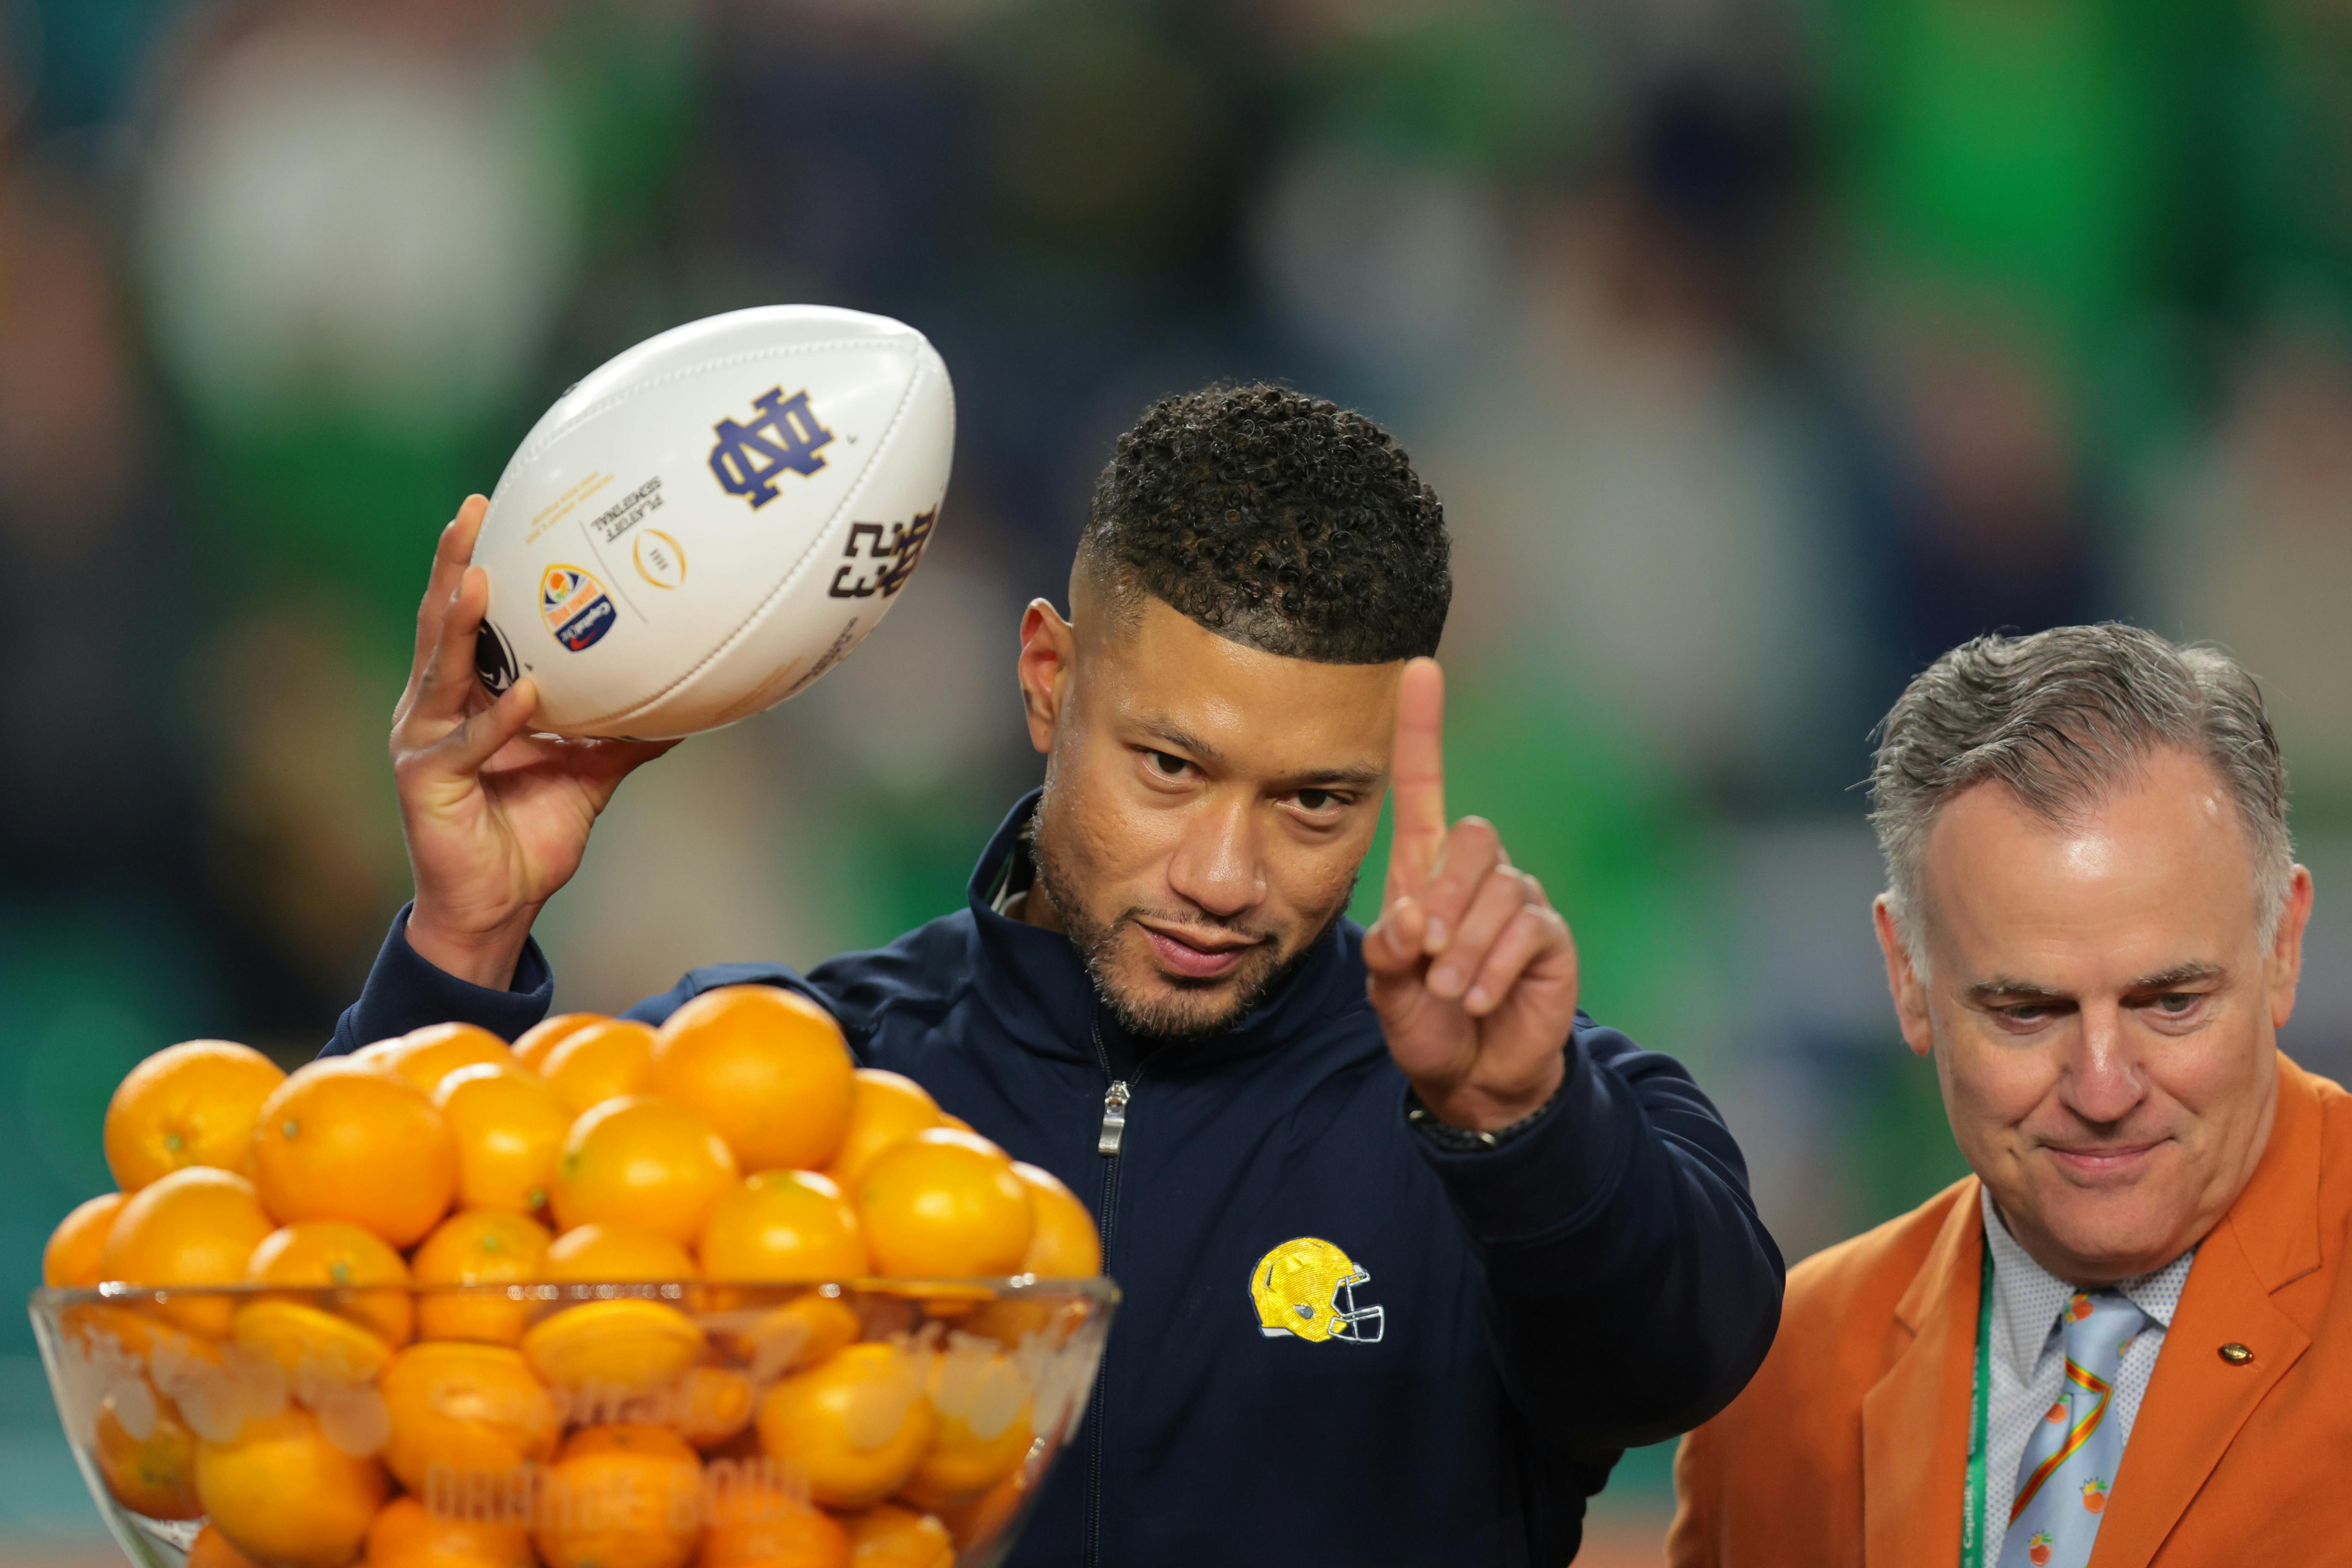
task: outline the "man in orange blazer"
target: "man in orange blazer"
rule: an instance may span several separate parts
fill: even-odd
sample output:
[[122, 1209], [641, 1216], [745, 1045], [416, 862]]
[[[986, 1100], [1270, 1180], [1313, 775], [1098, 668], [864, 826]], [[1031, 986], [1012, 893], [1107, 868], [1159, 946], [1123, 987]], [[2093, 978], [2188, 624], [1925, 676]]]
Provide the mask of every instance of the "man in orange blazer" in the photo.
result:
[[1905, 1039], [1934, 1064], [1955, 1136], [1974, 1173], [1912, 1212], [1793, 1268], [1775, 1348], [1741, 1397], [1681, 1445], [1669, 1561], [1685, 1568], [2117, 1568], [2352, 1563], [2352, 1100], [2276, 1050], [2294, 1004], [2312, 879], [2291, 858], [2284, 768], [2254, 682], [2225, 656], [2105, 625], [1969, 643], [1915, 680], [1885, 721], [1872, 793], [1890, 882], [1874, 914]]

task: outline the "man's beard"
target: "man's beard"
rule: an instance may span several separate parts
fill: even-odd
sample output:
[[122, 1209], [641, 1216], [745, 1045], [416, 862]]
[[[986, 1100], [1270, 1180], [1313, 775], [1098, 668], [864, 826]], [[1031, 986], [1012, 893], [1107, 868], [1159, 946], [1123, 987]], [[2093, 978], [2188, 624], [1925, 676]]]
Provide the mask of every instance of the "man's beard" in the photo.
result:
[[[1197, 1045], [1226, 1031], [1277, 991], [1303, 967], [1321, 939], [1347, 907], [1344, 899], [1312, 938], [1286, 958], [1278, 957], [1275, 943], [1265, 943], [1243, 961], [1239, 973], [1211, 982], [1160, 976], [1178, 994], [1172, 998], [1136, 998], [1121, 994], [1113, 978], [1121, 932], [1136, 924], [1132, 910], [1106, 924], [1095, 921], [1077, 894], [1066, 869], [1045, 847], [1041, 831], [1043, 803], [1024, 828], [1024, 838], [1034, 872], [1034, 892], [1048, 900], [1077, 952], [1098, 997], [1129, 1037], [1153, 1045]], [[1212, 1015], [1181, 1005], [1186, 994], [1203, 994], [1231, 986], [1231, 1001]]]

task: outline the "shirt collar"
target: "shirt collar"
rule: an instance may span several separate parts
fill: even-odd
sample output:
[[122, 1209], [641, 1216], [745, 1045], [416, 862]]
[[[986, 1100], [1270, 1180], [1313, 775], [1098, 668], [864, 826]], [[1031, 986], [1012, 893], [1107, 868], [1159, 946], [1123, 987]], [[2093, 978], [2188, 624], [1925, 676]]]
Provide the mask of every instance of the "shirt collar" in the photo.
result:
[[[1982, 1222], [1992, 1263], [1997, 1332], [2002, 1353], [2020, 1382], [2031, 1382], [2036, 1363], [2057, 1321], [2057, 1313], [2076, 1289], [2039, 1265], [2013, 1237], [1989, 1192], [1980, 1183]], [[2168, 1331], [2197, 1249], [2193, 1247], [2160, 1268], [2119, 1282], [2115, 1288]]]

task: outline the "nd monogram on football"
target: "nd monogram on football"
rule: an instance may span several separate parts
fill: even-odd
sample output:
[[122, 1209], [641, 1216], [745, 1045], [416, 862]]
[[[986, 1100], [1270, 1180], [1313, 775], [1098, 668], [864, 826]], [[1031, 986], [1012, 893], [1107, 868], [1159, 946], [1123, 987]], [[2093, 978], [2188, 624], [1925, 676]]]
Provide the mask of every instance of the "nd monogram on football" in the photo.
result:
[[[1443, 510], [1388, 435], [1362, 417], [1284, 388], [1228, 385], [1163, 400], [1117, 444], [1082, 530], [1065, 615], [1041, 598], [1024, 610], [1013, 677], [1045, 776], [982, 853], [967, 903], [875, 954], [844, 954], [803, 974], [773, 963], [703, 969], [631, 1015], [656, 1021], [703, 987], [752, 979], [798, 986], [834, 1009], [863, 1060], [911, 1072], [982, 1133], [1059, 1175], [1096, 1207], [1108, 1271], [1125, 1289], [1084, 1432], [1040, 1499], [1013, 1562], [1146, 1564], [1239, 1560], [1268, 1540], [1317, 1540], [1351, 1563], [1564, 1562], [1619, 1450], [1689, 1428], [1727, 1403], [1762, 1359], [1779, 1318], [1782, 1261], [1750, 1204], [1740, 1153], [1715, 1110], [1680, 1065], [1583, 1017], [1570, 928], [1488, 821], [1447, 817], [1438, 642], [1452, 591]], [[553, 984], [528, 931], [580, 862], [596, 816], [625, 775], [669, 745], [529, 736], [530, 679], [491, 699], [472, 676], [485, 585], [467, 563], [484, 505], [474, 498], [442, 535], [393, 743], [416, 894], [331, 1049], [349, 1049], [402, 1023], [458, 1016], [510, 1035], [546, 1009]], [[1380, 918], [1365, 931], [1343, 918], [1386, 798], [1395, 808]]]

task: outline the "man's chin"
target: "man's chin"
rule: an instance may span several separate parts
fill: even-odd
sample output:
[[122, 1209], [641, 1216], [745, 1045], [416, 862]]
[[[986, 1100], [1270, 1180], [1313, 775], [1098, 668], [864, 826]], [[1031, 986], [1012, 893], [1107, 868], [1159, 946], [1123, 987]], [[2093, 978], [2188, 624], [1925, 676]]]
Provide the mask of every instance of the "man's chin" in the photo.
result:
[[1210, 982], [1161, 975], [1121, 976], [1097, 987], [1124, 1030], [1134, 1037], [1171, 1043], [1198, 1042], [1226, 1031], [1245, 1013], [1249, 1001], [1247, 976], [1238, 973]]
[[2039, 1213], [2020, 1225], [2021, 1216], [2011, 1216], [2011, 1229], [2036, 1228], [2063, 1257], [2042, 1260], [2055, 1272], [2078, 1283], [2127, 1279], [2163, 1267], [2200, 1238], [2186, 1233], [2183, 1195], [2166, 1190], [2111, 1191], [2100, 1193], [2061, 1190], [2040, 1194]]

